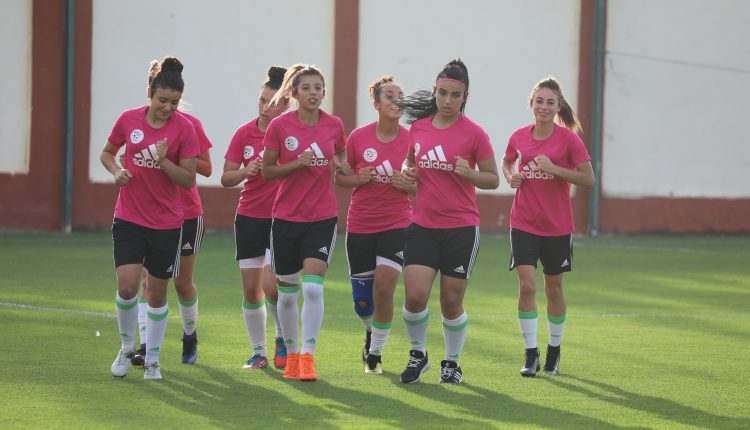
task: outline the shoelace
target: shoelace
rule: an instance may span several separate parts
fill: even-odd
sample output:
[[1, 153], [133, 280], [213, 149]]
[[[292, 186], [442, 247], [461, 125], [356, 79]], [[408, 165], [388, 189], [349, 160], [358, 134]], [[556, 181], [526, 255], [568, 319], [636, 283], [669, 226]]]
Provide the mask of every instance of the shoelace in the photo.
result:
[[414, 358], [416, 357], [410, 357], [407, 367], [415, 368], [419, 366], [424, 359]]

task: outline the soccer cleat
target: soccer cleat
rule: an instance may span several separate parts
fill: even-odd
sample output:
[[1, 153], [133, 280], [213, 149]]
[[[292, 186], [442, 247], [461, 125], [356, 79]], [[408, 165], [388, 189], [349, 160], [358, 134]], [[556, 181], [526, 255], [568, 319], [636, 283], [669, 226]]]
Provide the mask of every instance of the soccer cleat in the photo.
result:
[[365, 368], [365, 373], [370, 374], [381, 374], [383, 373], [381, 361], [381, 355], [368, 354], [366, 361]]
[[299, 370], [300, 358], [298, 353], [288, 353], [287, 360], [283, 375], [283, 378], [288, 379], [299, 379]]
[[559, 345], [555, 347], [548, 345], [547, 349], [547, 353], [544, 367], [543, 369], [546, 374], [550, 374], [557, 375], [559, 374], [560, 350], [560, 346]]
[[275, 340], [274, 366], [278, 369], [282, 369], [285, 368], [287, 360], [287, 352], [283, 337], [276, 337]]
[[419, 381], [423, 373], [427, 371], [430, 367], [427, 354], [416, 350], [410, 350], [410, 357], [406, 367], [400, 376], [400, 380], [404, 383], [414, 383]]
[[462, 370], [456, 361], [444, 360], [441, 363], [441, 367], [440, 384], [460, 384], [462, 381]]
[[362, 362], [365, 364], [367, 363], [367, 359], [369, 352], [371, 342], [371, 338], [372, 332], [368, 330], [367, 329], [362, 350], [361, 355]]
[[538, 348], [527, 348], [525, 351], [525, 363], [523, 367], [520, 372], [522, 377], [534, 377], [540, 369], [540, 359], [539, 361], [540, 354]]
[[134, 355], [131, 360], [131, 363], [133, 366], [140, 367], [144, 366], [145, 362], [145, 354], [146, 356], [145, 344], [140, 344], [140, 348], [136, 351], [135, 351]]
[[299, 361], [299, 379], [302, 381], [315, 381], [318, 377], [315, 371], [315, 365], [313, 357], [311, 353], [305, 353], [300, 356]]
[[144, 379], [154, 380], [158, 380], [163, 379], [160, 370], [160, 366], [158, 362], [154, 363], [146, 364], [144, 367]]
[[247, 361], [243, 367], [243, 369], [262, 369], [268, 367], [269, 363], [267, 357], [256, 354], [249, 359]]
[[120, 349], [114, 361], [111, 366], [111, 372], [114, 377], [124, 378], [127, 374], [131, 360], [134, 355], [134, 351], [124, 351]]
[[183, 333], [183, 337], [182, 342], [183, 342], [182, 361], [183, 364], [194, 364], [197, 358], [197, 343], [198, 345], [197, 336], [197, 330], [190, 335]]

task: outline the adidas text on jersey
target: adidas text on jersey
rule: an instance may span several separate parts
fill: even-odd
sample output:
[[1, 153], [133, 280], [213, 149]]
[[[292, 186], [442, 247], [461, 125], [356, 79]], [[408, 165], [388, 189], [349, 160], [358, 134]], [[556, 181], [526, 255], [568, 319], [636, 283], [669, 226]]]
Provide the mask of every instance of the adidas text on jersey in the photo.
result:
[[453, 171], [454, 167], [452, 164], [448, 163], [440, 144], [434, 148], [430, 150], [418, 160], [418, 166], [421, 168], [435, 169], [447, 171]]
[[157, 161], [158, 156], [157, 155], [156, 144], [151, 144], [146, 148], [143, 149], [138, 153], [135, 154], [132, 160], [135, 166], [157, 169], [161, 168]]

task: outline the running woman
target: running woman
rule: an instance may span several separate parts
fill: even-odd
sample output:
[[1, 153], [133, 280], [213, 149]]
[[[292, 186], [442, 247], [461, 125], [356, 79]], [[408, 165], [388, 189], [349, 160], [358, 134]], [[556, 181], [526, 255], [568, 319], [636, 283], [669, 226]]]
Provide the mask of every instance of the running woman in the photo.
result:
[[274, 275], [270, 268], [271, 261], [270, 240], [272, 216], [271, 212], [278, 188], [278, 181], [264, 181], [261, 174], [261, 167], [264, 151], [263, 140], [270, 121], [288, 109], [290, 100], [284, 99], [274, 106], [270, 102], [282, 83], [286, 69], [274, 66], [268, 70], [268, 77], [262, 85], [258, 103], [258, 116], [240, 127], [235, 133], [225, 156], [224, 171], [221, 179], [223, 187], [233, 187], [245, 180], [235, 217], [236, 260], [239, 264], [243, 286], [244, 298], [242, 304], [244, 319], [250, 341], [252, 354], [242, 368], [249, 369], [268, 368], [266, 341], [266, 330], [267, 308], [276, 324], [274, 363], [275, 368], [285, 368], [287, 357], [277, 310], [278, 295]]
[[[265, 150], [262, 165], [262, 174], [265, 180], [279, 179], [279, 187], [272, 211], [273, 220], [271, 237], [273, 266], [278, 284], [278, 314], [288, 354], [283, 378], [313, 381], [317, 379], [313, 357], [318, 340], [324, 312], [323, 281], [336, 242], [337, 207], [333, 190], [333, 168], [347, 175], [351, 173], [345, 158], [345, 138], [342, 120], [319, 108], [325, 96], [325, 84], [322, 72], [313, 66], [295, 63], [286, 73], [281, 87], [271, 100], [272, 105], [290, 98], [296, 99], [297, 108], [272, 120], [267, 130], [263, 143]], [[300, 316], [298, 308], [298, 297], [301, 288], [304, 300]], [[302, 345], [298, 344], [298, 327], [301, 319]]]
[[[534, 377], [540, 370], [540, 355], [537, 345], [538, 311], [537, 313], [535, 271], [539, 259], [543, 266], [545, 292], [547, 299], [547, 314], [549, 341], [544, 368], [545, 373], [559, 374], [560, 346], [566, 319], [566, 303], [563, 291], [563, 273], [572, 270], [572, 236], [574, 226], [569, 184], [591, 187], [595, 180], [589, 154], [577, 132], [581, 129], [577, 117], [565, 98], [557, 80], [549, 76], [535, 85], [528, 100], [536, 122], [513, 132], [509, 139], [502, 164], [503, 175], [512, 188], [516, 189], [511, 212], [511, 248], [510, 270], [516, 268], [519, 284], [518, 317], [525, 344], [525, 362], [520, 374], [525, 377]], [[555, 124], [556, 117], [565, 127]]]
[[[115, 124], [100, 156], [101, 162], [113, 176], [115, 184], [121, 187], [115, 208], [112, 230], [114, 257], [117, 279], [116, 311], [121, 342], [121, 348], [111, 367], [112, 374], [117, 377], [126, 376], [134, 354], [138, 315], [137, 302], [138, 285], [143, 266], [148, 270], [147, 282], [150, 290], [147, 309], [147, 335], [144, 379], [161, 379], [159, 357], [166, 328], [168, 311], [166, 291], [169, 278], [179, 276], [181, 235], [184, 216], [180, 196], [180, 188], [189, 189], [195, 184], [196, 158], [200, 152], [193, 124], [184, 116], [176, 113], [184, 87], [182, 76], [183, 65], [175, 57], [166, 57], [148, 88], [149, 105], [128, 110], [122, 113]], [[116, 163], [115, 155], [121, 146], [125, 146], [126, 162], [122, 168]]]
[[405, 100], [403, 106], [412, 123], [409, 139], [409, 148], [403, 171], [404, 179], [416, 180], [418, 186], [411, 223], [408, 229], [405, 250], [405, 302], [402, 312], [411, 346], [408, 363], [400, 378], [403, 383], [416, 383], [430, 367], [426, 347], [426, 337], [429, 321], [428, 301], [435, 276], [440, 272], [440, 299], [445, 350], [445, 356], [441, 363], [440, 383], [461, 384], [462, 372], [460, 358], [467, 332], [468, 318], [463, 306], [463, 300], [479, 249], [479, 215], [474, 188], [493, 189], [499, 186], [499, 178], [492, 147], [486, 132], [463, 114], [468, 95], [469, 79], [467, 68], [461, 60], [453, 60], [439, 72], [432, 91], [419, 91]]
[[353, 131], [346, 144], [347, 162], [356, 173], [350, 176], [336, 175], [336, 185], [354, 188], [348, 214], [346, 244], [354, 305], [354, 310], [365, 326], [365, 339], [362, 355], [366, 373], [382, 374], [381, 356], [392, 324], [394, 292], [403, 266], [403, 251], [407, 227], [410, 222], [411, 206], [408, 193], [416, 190], [413, 183], [405, 185], [398, 170], [405, 160], [408, 144], [408, 130], [398, 123], [402, 113], [399, 104], [403, 97], [403, 92], [392, 76], [383, 76], [369, 85], [370, 97], [378, 114], [378, 120]]

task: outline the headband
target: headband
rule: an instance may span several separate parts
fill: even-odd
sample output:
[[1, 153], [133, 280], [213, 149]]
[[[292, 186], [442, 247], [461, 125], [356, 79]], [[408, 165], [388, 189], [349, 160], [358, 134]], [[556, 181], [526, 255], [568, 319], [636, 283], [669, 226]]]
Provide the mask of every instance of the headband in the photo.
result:
[[465, 92], [467, 89], [467, 85], [463, 82], [459, 80], [454, 79], [452, 78], [445, 77], [437, 79], [436, 84], [437, 84], [444, 81], [457, 83], [464, 87]]

